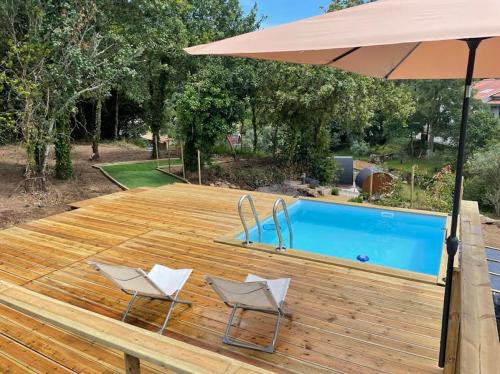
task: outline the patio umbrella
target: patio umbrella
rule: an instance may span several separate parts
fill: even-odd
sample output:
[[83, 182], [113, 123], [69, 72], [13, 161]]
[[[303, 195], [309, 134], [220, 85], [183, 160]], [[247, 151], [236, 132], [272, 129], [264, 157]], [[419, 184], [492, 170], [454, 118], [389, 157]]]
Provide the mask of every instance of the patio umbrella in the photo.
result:
[[185, 49], [191, 55], [219, 55], [283, 61], [295, 63], [320, 65], [342, 69], [369, 76], [390, 79], [440, 79], [465, 78], [465, 89], [459, 139], [451, 228], [447, 243], [448, 256], [439, 365], [444, 367], [444, 362], [454, 259], [458, 248], [457, 227], [460, 204], [466, 134], [472, 78], [494, 78], [500, 76], [500, 0], [381, 0], [374, 2], [279, 26], [249, 33], [219, 41]]

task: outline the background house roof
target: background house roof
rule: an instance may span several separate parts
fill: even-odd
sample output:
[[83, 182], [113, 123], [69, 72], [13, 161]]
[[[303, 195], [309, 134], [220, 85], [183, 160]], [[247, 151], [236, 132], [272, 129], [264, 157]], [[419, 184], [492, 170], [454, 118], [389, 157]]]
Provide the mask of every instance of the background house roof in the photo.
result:
[[[475, 96], [476, 99], [479, 99], [485, 102], [491, 103], [490, 99], [496, 96], [500, 96], [500, 79], [484, 79], [474, 84]], [[499, 100], [494, 100], [497, 101]]]

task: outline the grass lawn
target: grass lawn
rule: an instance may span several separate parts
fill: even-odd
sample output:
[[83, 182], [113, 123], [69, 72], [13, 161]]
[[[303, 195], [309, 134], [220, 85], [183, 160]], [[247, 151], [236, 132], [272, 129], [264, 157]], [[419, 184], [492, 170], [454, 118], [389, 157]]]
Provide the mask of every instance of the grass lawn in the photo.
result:
[[[110, 165], [101, 167], [103, 170], [120, 183], [129, 188], [146, 187], [157, 187], [182, 181], [166, 174], [156, 170], [157, 165], [157, 161], [146, 161], [141, 163], [121, 164]], [[175, 159], [171, 161], [171, 165], [180, 165], [182, 161]], [[168, 166], [168, 161], [162, 160], [160, 163], [160, 167]]]
[[387, 168], [392, 169], [403, 171], [411, 172], [412, 166], [417, 164], [418, 168], [417, 171], [423, 172], [429, 174], [435, 174], [437, 170], [441, 169], [445, 164], [444, 162], [439, 160], [433, 159], [411, 159], [403, 160], [403, 163], [401, 163], [401, 159], [395, 159], [384, 162], [384, 164]]

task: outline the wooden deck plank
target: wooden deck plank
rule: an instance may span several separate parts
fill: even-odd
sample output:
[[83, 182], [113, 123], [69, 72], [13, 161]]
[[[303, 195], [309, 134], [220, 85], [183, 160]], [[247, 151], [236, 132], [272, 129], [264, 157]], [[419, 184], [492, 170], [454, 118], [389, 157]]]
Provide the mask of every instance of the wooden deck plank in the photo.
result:
[[[218, 238], [240, 228], [236, 204], [243, 191], [182, 184], [175, 184], [158, 188], [123, 192], [75, 204], [78, 209], [0, 232], [0, 248], [4, 253], [0, 259], [0, 280], [11, 281], [11, 277], [31, 290], [116, 319], [120, 318], [129, 299], [86, 264], [89, 259], [149, 269], [155, 262], [174, 267], [192, 267], [194, 271], [181, 296], [194, 302], [192, 308], [177, 307], [165, 335], [274, 370], [288, 372], [414, 373], [438, 373], [437, 361], [443, 288], [435, 285], [368, 272], [362, 270], [217, 243]], [[293, 318], [284, 322], [278, 340], [277, 351], [273, 355], [223, 345], [221, 339], [229, 311], [203, 282], [203, 275], [208, 274], [241, 280], [249, 272], [271, 277], [291, 276], [292, 281], [286, 304]], [[20, 323], [0, 309], [0, 326], [7, 326], [11, 339], [23, 337], [32, 328], [36, 338], [25, 345], [38, 354], [51, 355], [66, 368], [77, 371], [120, 370], [122, 362], [115, 352], [104, 350], [49, 326], [25, 319]], [[160, 302], [140, 301], [132, 311], [128, 322], [154, 331], [161, 324], [166, 305]], [[244, 340], [260, 342], [268, 338], [272, 327], [272, 318], [247, 314], [239, 323], [238, 336]], [[270, 215], [276, 195], [252, 192], [260, 217]], [[82, 361], [78, 365], [77, 350], [81, 350]], [[5, 362], [14, 366], [19, 364], [5, 357]], [[50, 342], [54, 342], [53, 352], [48, 347]], [[0, 345], [0, 365], [3, 356]]]

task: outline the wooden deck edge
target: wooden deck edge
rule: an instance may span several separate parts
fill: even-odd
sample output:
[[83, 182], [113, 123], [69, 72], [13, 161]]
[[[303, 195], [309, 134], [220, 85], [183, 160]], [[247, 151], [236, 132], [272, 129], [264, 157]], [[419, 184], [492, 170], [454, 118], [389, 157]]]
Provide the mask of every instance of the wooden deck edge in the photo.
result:
[[124, 352], [126, 364], [130, 363], [131, 357], [137, 360], [144, 360], [176, 372], [185, 373], [269, 373], [269, 371], [219, 354], [202, 348], [148, 331], [60, 301], [4, 281], [0, 281], [0, 303], [19, 312], [36, 318], [98, 344], [110, 348]]
[[191, 182], [190, 182], [186, 179], [177, 175], [162, 169], [159, 167], [158, 167], [155, 169], [161, 172], [177, 179], [187, 184], [191, 184]]
[[[107, 163], [98, 163], [91, 165], [94, 167], [100, 167], [117, 165], [121, 165], [136, 164], [149, 162], [164, 161], [168, 161], [169, 159], [167, 158], [159, 158], [158, 160], [154, 159], [137, 160], [133, 161], [126, 161]], [[170, 158], [170, 160], [180, 160], [180, 158], [176, 157], [172, 158]]]
[[459, 367], [460, 373], [474, 373], [489, 374], [499, 373], [500, 346], [492, 297], [484, 244], [478, 206], [477, 202], [462, 201], [461, 228], [461, 247], [460, 258], [461, 280], [460, 284], [461, 290], [460, 300], [461, 300]]
[[359, 264], [353, 261], [345, 260], [331, 256], [324, 256], [299, 250], [292, 249], [288, 249], [284, 252], [277, 252], [273, 246], [259, 243], [251, 246], [245, 246], [241, 240], [234, 239], [234, 237], [225, 236], [215, 240], [216, 243], [226, 244], [238, 247], [260, 251], [268, 253], [276, 254], [297, 259], [310, 261], [353, 269], [371, 273], [424, 283], [436, 285], [436, 277], [431, 275], [427, 275], [414, 272], [388, 268], [371, 264]]

